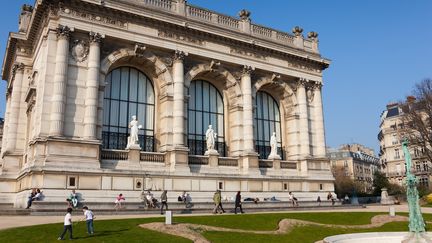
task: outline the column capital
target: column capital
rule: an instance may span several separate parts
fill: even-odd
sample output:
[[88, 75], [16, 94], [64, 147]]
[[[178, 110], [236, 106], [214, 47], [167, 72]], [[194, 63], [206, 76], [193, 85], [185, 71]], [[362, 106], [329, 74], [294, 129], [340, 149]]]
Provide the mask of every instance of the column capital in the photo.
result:
[[71, 33], [73, 30], [74, 29], [70, 29], [68, 26], [58, 25], [60, 26], [56, 29], [57, 35], [57, 37], [60, 39], [67, 39], [69, 38]]
[[23, 64], [25, 63], [17, 62], [13, 64], [12, 71], [14, 73], [19, 70], [20, 71], [24, 70], [25, 65]]
[[308, 82], [310, 81], [304, 78], [299, 78], [297, 82], [297, 86], [300, 87], [304, 87], [304, 88], [307, 86]]
[[246, 65], [244, 65], [241, 71], [241, 76], [250, 76], [255, 69], [254, 67]]
[[96, 44], [100, 44], [105, 37], [105, 35], [91, 31], [90, 33], [89, 31], [89, 34], [90, 44], [94, 43]]
[[182, 62], [187, 55], [188, 57], [188, 53], [180, 50], [175, 50], [173, 58], [174, 62]]
[[312, 89], [315, 90], [321, 90], [321, 89], [323, 85], [321, 82], [314, 82], [312, 86]]

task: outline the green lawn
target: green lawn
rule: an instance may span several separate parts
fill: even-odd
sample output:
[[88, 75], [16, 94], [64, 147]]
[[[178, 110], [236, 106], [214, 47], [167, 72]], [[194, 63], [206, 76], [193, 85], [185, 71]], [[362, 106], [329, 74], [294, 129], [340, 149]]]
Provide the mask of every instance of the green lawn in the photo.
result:
[[[275, 230], [279, 221], [284, 218], [290, 218], [328, 224], [347, 225], [352, 225], [369, 224], [372, 216], [383, 213], [365, 213], [355, 212], [347, 213], [343, 212], [331, 213], [326, 212], [324, 213], [291, 213], [275, 214], [277, 213], [263, 214], [225, 215], [205, 216], [175, 217], [174, 221], [178, 223], [190, 223], [240, 229], [255, 230]], [[139, 228], [137, 225], [152, 222], [160, 222], [164, 219], [160, 217], [158, 218], [132, 219], [116, 220], [95, 220], [95, 235], [91, 237], [87, 236], [84, 222], [77, 223], [73, 228], [76, 241], [85, 242], [163, 242], [174, 242], [178, 243], [191, 241], [186, 239]], [[280, 235], [268, 235], [237, 233], [215, 232], [204, 232], [203, 235], [212, 242], [221, 242], [225, 243], [232, 242], [314, 242], [322, 239], [327, 236], [346, 233], [377, 231], [403, 231], [407, 230], [407, 222], [389, 223], [379, 228], [358, 230], [354, 229], [340, 229], [335, 227], [303, 226], [296, 227], [293, 231], [288, 234]], [[12, 243], [13, 242], [55, 242], [63, 227], [62, 224], [49, 224], [11, 229], [0, 231], [0, 242]], [[425, 219], [431, 219], [432, 215], [425, 215]]]

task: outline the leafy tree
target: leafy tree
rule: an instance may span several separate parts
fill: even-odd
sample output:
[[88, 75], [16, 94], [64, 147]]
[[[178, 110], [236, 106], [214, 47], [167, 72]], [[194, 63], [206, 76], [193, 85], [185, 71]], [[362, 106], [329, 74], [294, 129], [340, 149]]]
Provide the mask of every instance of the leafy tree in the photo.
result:
[[381, 190], [382, 188], [386, 188], [389, 189], [389, 186], [390, 184], [386, 176], [383, 172], [377, 170], [374, 172], [373, 179], [373, 189], [374, 187], [373, 193], [376, 197], [377, 196], [381, 195]]
[[366, 193], [361, 189], [363, 188], [360, 183], [354, 181], [351, 177], [346, 174], [345, 168], [339, 167], [337, 167], [332, 169], [333, 175], [335, 179], [335, 193], [339, 196], [337, 197], [342, 198], [346, 195], [347, 195], [351, 197], [354, 192], [354, 190], [357, 194], [361, 193], [360, 194]]

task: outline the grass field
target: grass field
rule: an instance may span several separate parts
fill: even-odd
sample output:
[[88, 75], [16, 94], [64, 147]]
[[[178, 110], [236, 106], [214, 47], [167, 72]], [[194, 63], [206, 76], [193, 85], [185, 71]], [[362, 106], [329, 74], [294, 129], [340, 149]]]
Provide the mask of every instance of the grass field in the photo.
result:
[[[236, 229], [255, 230], [275, 230], [280, 220], [286, 218], [302, 220], [326, 224], [343, 225], [354, 225], [369, 224], [372, 217], [381, 213], [355, 212], [326, 212], [324, 213], [281, 213], [207, 216], [175, 217], [173, 222], [180, 223], [189, 223], [223, 227]], [[174, 242], [178, 243], [191, 241], [187, 239], [144, 229], [137, 226], [140, 224], [155, 222], [161, 222], [164, 220], [161, 216], [157, 218], [129, 219], [117, 220], [95, 220], [95, 236], [87, 236], [84, 222], [75, 223], [73, 230], [75, 241], [84, 242]], [[382, 231], [407, 231], [407, 222], [392, 222], [377, 228], [367, 229], [344, 229], [328, 226], [297, 226], [289, 234], [275, 235], [217, 232], [211, 231], [201, 233], [212, 242], [221, 242], [225, 243], [232, 242], [314, 242], [322, 239], [327, 236], [346, 233]], [[9, 229], [0, 231], [0, 242], [10, 243], [15, 242], [57, 242], [57, 238], [63, 228], [62, 224], [49, 224]], [[432, 219], [432, 215], [423, 215], [427, 220]], [[59, 217], [59, 222], [62, 218], [63, 217]]]

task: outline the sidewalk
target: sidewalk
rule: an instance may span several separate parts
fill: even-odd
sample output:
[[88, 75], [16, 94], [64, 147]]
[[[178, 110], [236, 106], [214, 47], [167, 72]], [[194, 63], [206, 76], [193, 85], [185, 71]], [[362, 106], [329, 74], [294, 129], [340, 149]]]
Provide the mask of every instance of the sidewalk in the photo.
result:
[[[63, 216], [0, 216], [0, 229], [4, 229], [11, 228], [34, 225], [42, 224], [59, 223], [63, 222]], [[347, 212], [389, 212], [389, 206], [374, 205], [370, 205], [365, 208], [351, 209], [318, 210], [296, 211], [277, 211], [265, 212], [249, 213], [252, 214], [275, 213], [289, 213], [312, 212], [336, 212], [340, 211]], [[140, 214], [138, 215], [98, 215], [97, 220], [117, 219], [140, 218], [161, 217], [161, 214]], [[405, 203], [404, 205], [394, 205], [396, 212], [408, 212], [408, 207]], [[181, 215], [176, 213], [175, 217], [182, 217], [211, 215], [213, 214], [185, 214]], [[428, 207], [422, 207], [422, 213], [432, 214], [432, 208]], [[76, 220], [78, 216], [74, 216]]]

